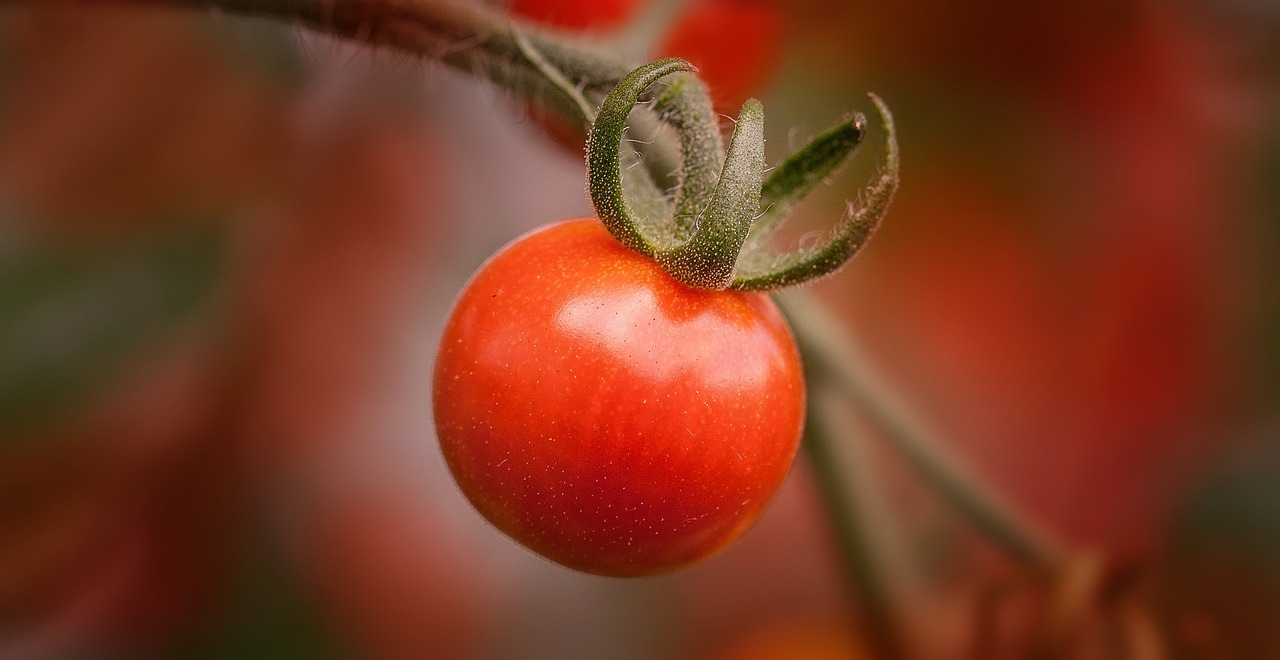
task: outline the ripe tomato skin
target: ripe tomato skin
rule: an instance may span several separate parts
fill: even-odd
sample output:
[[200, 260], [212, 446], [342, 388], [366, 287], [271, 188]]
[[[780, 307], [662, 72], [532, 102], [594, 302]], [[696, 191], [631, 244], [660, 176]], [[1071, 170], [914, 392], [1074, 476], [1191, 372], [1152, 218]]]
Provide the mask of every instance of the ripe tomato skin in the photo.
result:
[[566, 221], [528, 234], [495, 255], [473, 278], [460, 297], [446, 325], [434, 372], [434, 418], [443, 454], [463, 493], [490, 522], [522, 544], [565, 566], [600, 575], [633, 576], [667, 572], [708, 557], [741, 535], [759, 516], [789, 471], [802, 431], [805, 392], [798, 353], [786, 323], [768, 297], [752, 293], [699, 291], [678, 283], [653, 262], [624, 248], [595, 219]]

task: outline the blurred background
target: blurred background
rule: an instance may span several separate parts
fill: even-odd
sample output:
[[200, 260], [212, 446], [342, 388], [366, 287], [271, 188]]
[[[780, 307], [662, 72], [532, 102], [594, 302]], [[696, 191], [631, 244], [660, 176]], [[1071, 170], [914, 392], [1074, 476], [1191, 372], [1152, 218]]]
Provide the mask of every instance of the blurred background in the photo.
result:
[[[435, 343], [452, 299], [485, 257], [522, 232], [555, 220], [588, 215], [581, 147], [522, 99], [427, 61], [332, 40], [290, 25], [203, 13], [25, 2], [0, 7], [0, 658], [153, 657], [592, 659], [871, 658], [808, 464], [801, 459], [763, 520], [725, 553], [678, 575], [624, 581], [580, 575], [533, 556], [484, 523], [448, 478], [431, 429], [429, 379]], [[637, 61], [675, 54], [698, 63], [727, 115], [750, 95], [764, 100], [771, 163], [878, 93], [895, 112], [903, 155], [902, 186], [879, 233], [846, 270], [812, 287], [901, 395], [944, 434], [948, 447], [1037, 526], [1115, 575], [1099, 624], [1067, 627], [1048, 657], [1280, 658], [1280, 265], [1280, 4], [1266, 0], [867, 2], [832, 0], [511, 0], [490, 6]], [[862, 456], [885, 489], [885, 517], [897, 527], [917, 579], [902, 612], [915, 654], [925, 658], [1032, 658], [1049, 599], [885, 450]], [[798, 211], [789, 240], [801, 241], [840, 218], [873, 167], [883, 139], [875, 129], [856, 159]]]

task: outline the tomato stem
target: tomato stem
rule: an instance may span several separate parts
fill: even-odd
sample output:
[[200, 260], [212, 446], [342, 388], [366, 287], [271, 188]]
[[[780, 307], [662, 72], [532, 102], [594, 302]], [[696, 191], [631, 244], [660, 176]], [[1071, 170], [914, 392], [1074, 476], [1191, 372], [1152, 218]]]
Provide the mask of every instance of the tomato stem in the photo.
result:
[[885, 529], [884, 520], [875, 520], [879, 502], [873, 501], [875, 484], [869, 483], [872, 476], [864, 464], [858, 474], [851, 474], [868, 456], [845, 456], [843, 449], [857, 449], [842, 441], [854, 436], [838, 416], [827, 391], [810, 382], [803, 446], [817, 483], [817, 487], [829, 516], [848, 585], [857, 602], [863, 629], [876, 658], [899, 660], [908, 656], [906, 641], [909, 637], [903, 625], [904, 606], [901, 581], [891, 568], [892, 560], [885, 551], [890, 531]]
[[562, 92], [572, 103], [579, 114], [577, 118], [581, 128], [584, 132], [594, 123], [596, 114], [595, 109], [585, 97], [583, 93], [533, 45], [526, 34], [519, 30], [513, 30], [512, 34], [514, 42], [527, 59], [554, 87]]
[[[187, 10], [208, 10], [291, 22], [315, 31], [372, 46], [402, 51], [437, 61], [469, 75], [485, 78], [500, 87], [537, 103], [586, 135], [581, 100], [593, 108], [635, 64], [564, 38], [550, 35], [498, 13], [472, 4], [444, 1], [404, 0], [104, 0], [97, 4]], [[680, 164], [680, 147], [671, 136], [658, 135], [644, 147], [643, 165], [660, 187], [665, 187]], [[658, 122], [644, 113], [632, 120], [640, 129], [651, 128]], [[15, 4], [20, 0], [0, 0], [0, 5]]]
[[294, 22], [317, 31], [376, 46], [382, 46], [426, 56], [518, 92], [528, 92], [532, 86], [545, 93], [555, 88], [535, 65], [527, 59], [514, 34], [523, 31], [529, 43], [546, 58], [547, 62], [581, 87], [584, 94], [604, 94], [632, 68], [624, 61], [523, 27], [503, 15], [462, 3], [413, 0], [114, 0], [119, 5], [184, 9], [212, 9], [240, 15], [264, 17]]
[[[635, 150], [608, 149], [633, 167], [625, 202], [618, 191], [596, 194], [605, 179], [621, 179], [621, 170], [596, 158], [589, 162], [589, 186], [601, 216], [611, 214], [634, 228], [623, 230], [613, 221], [611, 231], [630, 247], [658, 260], [674, 277], [692, 286], [712, 289], [769, 290], [795, 285], [833, 272], [855, 255], [879, 224], [898, 184], [898, 151], [891, 116], [881, 100], [871, 97], [886, 129], [885, 153], [879, 171], [831, 234], [817, 245], [779, 253], [767, 248], [767, 239], [789, 210], [850, 155], [862, 136], [863, 120], [857, 115], [807, 145], [761, 184], [757, 170], [763, 171], [763, 131], [758, 124], [762, 110], [753, 99], [743, 106], [729, 159], [721, 153], [718, 116], [712, 108], [704, 83], [685, 72], [653, 100], [653, 109], [608, 113], [642, 145]], [[633, 70], [629, 63], [562, 38], [554, 37], [482, 8], [461, 4], [415, 0], [115, 0], [122, 5], [207, 9], [292, 21], [323, 33], [425, 56], [471, 74], [484, 76], [503, 88], [535, 100], [562, 117], [569, 125], [583, 127], [597, 114], [593, 109]], [[659, 131], [659, 123], [675, 128], [676, 138]], [[622, 134], [611, 128], [605, 133], [621, 142]], [[629, 202], [632, 208], [625, 215], [616, 212]]]

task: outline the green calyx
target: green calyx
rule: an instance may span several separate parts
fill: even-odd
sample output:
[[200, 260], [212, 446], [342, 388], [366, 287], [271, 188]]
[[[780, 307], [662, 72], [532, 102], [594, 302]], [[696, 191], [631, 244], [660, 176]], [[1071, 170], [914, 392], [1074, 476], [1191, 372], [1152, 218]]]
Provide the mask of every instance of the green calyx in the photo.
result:
[[[597, 215], [612, 235], [629, 248], [655, 260], [675, 278], [691, 286], [706, 289], [768, 290], [795, 285], [832, 273], [849, 260], [875, 231], [898, 185], [899, 155], [892, 118], [881, 99], [871, 96], [885, 130], [886, 146], [878, 172], [859, 194], [859, 200], [824, 240], [800, 250], [779, 252], [770, 248], [768, 239], [795, 206], [849, 157], [865, 133], [866, 118], [856, 113], [814, 139], [764, 177], [763, 107], [753, 98], [744, 103], [726, 151], [705, 85], [693, 74], [695, 68], [683, 59], [669, 58], [643, 65], [623, 78], [604, 99], [589, 133], [587, 147], [588, 190]], [[672, 190], [661, 190], [650, 170], [640, 166], [640, 151], [622, 148], [629, 132], [628, 119], [638, 105], [645, 106], [679, 137], [681, 159]], [[655, 82], [670, 77], [655, 91]]]

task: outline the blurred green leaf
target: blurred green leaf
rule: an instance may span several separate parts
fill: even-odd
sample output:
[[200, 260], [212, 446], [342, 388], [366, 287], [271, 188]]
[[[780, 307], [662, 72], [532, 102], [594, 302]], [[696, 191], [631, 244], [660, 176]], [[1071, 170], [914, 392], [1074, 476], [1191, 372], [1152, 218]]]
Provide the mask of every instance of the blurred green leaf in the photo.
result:
[[0, 429], [13, 430], [50, 420], [145, 356], [148, 349], [179, 330], [212, 302], [227, 263], [227, 239], [211, 225], [172, 225], [162, 234], [110, 245], [45, 247], [12, 252], [0, 264]]

